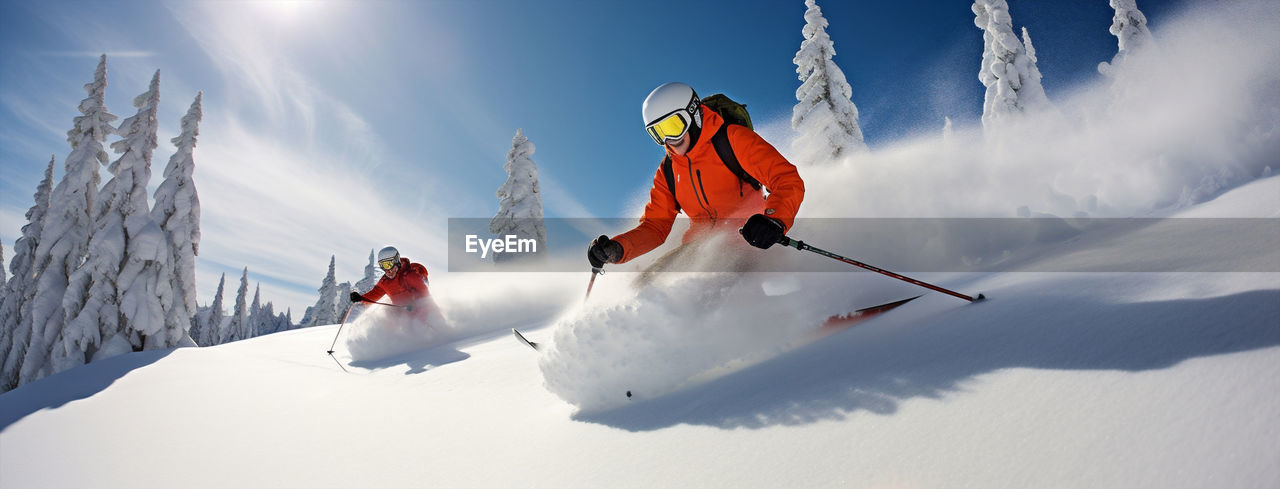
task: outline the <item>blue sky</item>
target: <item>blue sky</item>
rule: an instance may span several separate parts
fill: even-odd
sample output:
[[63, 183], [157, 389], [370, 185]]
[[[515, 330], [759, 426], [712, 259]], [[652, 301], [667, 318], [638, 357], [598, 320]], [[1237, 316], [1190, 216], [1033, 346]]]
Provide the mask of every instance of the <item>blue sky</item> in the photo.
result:
[[[155, 69], [161, 69], [161, 143], [153, 163], [154, 186], [173, 148], [168, 143], [196, 92], [203, 90], [205, 115], [196, 156], [196, 180], [203, 204], [203, 240], [198, 272], [201, 303], [207, 303], [221, 273], [235, 277], [248, 265], [251, 285], [262, 282], [264, 298], [294, 309], [295, 320], [312, 301], [331, 254], [337, 256], [340, 280], [358, 280], [370, 249], [391, 243], [434, 269], [444, 270], [446, 218], [492, 216], [498, 205], [493, 193], [507, 177], [501, 168], [517, 127], [536, 144], [547, 217], [626, 217], [644, 194], [661, 153], [640, 127], [640, 103], [651, 88], [666, 81], [686, 81], [704, 94], [725, 92], [748, 105], [765, 135], [785, 135], [798, 82], [792, 58], [800, 43], [805, 7], [802, 0], [725, 2], [288, 0], [175, 2], [19, 1], [0, 1], [0, 240], [11, 250], [45, 163], [55, 154], [57, 179], [69, 148], [64, 138], [100, 53], [108, 54], [108, 108], [122, 119], [132, 114], [131, 99], [144, 90]], [[873, 149], [916, 132], [938, 130], [947, 116], [959, 124], [978, 123], [983, 89], [976, 77], [983, 44], [967, 1], [878, 2], [828, 0], [820, 3], [860, 114], [862, 128]], [[1107, 32], [1113, 12], [1105, 0], [1011, 0], [1014, 27], [1027, 26], [1038, 52], [1046, 90], [1051, 99], [1096, 76], [1095, 66], [1115, 54], [1116, 39]], [[1146, 1], [1139, 4], [1155, 29], [1186, 0]]]

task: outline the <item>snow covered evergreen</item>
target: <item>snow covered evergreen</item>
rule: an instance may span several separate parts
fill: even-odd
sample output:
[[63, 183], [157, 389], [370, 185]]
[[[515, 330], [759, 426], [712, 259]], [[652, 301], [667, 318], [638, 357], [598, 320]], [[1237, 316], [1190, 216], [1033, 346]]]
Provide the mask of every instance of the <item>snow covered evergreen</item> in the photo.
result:
[[[270, 301], [259, 306], [257, 316], [254, 322], [255, 326], [255, 336], [260, 336], [274, 333], [279, 331], [277, 317], [274, 312], [274, 306]], [[255, 301], [258, 300], [256, 292], [255, 294]]]
[[192, 176], [194, 169], [193, 151], [196, 144], [199, 123], [202, 117], [202, 93], [198, 93], [181, 122], [181, 133], [169, 141], [177, 147], [164, 170], [164, 179], [154, 193], [155, 204], [151, 212], [152, 219], [160, 225], [164, 232], [168, 249], [172, 259], [172, 272], [167, 275], [172, 291], [171, 300], [165, 305], [165, 323], [167, 332], [175, 332], [180, 324], [189, 324], [197, 306], [196, 296], [197, 288], [195, 277], [195, 258], [198, 254], [200, 235], [200, 204]]
[[1146, 17], [1138, 8], [1135, 0], [1110, 0], [1110, 5], [1115, 11], [1110, 32], [1118, 38], [1118, 56], [1122, 56], [1128, 53], [1143, 49], [1149, 45], [1153, 45], [1152, 35], [1149, 29]]
[[331, 256], [328, 272], [318, 291], [319, 297], [316, 303], [309, 310], [309, 315], [305, 319], [303, 326], [315, 326], [339, 323], [341, 314], [345, 312], [345, 304], [350, 300], [346, 297], [339, 297], [340, 291], [339, 285], [336, 281], [336, 256]]
[[260, 283], [255, 286], [253, 298], [249, 306], [248, 319], [248, 328], [250, 332], [248, 337], [255, 337], [263, 334], [262, 319], [261, 287]]
[[103, 146], [107, 137], [115, 131], [110, 122], [117, 118], [105, 107], [106, 71], [106, 56], [102, 55], [95, 73], [94, 81], [84, 86], [89, 95], [77, 106], [82, 115], [75, 118], [75, 127], [67, 133], [72, 150], [65, 161], [65, 173], [51, 194], [45, 222], [32, 265], [36, 287], [29, 314], [23, 314], [24, 327], [31, 332], [31, 340], [23, 358], [19, 376], [19, 384], [30, 382], [52, 373], [49, 363], [50, 355], [64, 328], [66, 317], [62, 304], [70, 276], [79, 268], [88, 252], [93, 219], [94, 204], [97, 200], [99, 177], [98, 166], [108, 163], [108, 156]]
[[247, 294], [248, 287], [247, 270], [247, 266], [243, 271], [235, 301], [235, 305], [230, 320], [226, 325], [220, 343], [243, 340], [249, 337]]
[[366, 293], [374, 287], [380, 278], [380, 269], [377, 264], [376, 259], [376, 254], [375, 250], [371, 249], [369, 257], [369, 262], [364, 269], [364, 275], [362, 279], [356, 282], [353, 289], [361, 293]]
[[1110, 0], [1110, 5], [1114, 10], [1113, 23], [1110, 28], [1110, 33], [1116, 36], [1118, 41], [1118, 51], [1110, 63], [1104, 62], [1100, 63], [1098, 69], [1100, 73], [1110, 76], [1116, 75], [1114, 68], [1124, 62], [1128, 57], [1153, 49], [1155, 45], [1146, 17], [1138, 8], [1135, 0]]
[[[489, 231], [497, 236], [515, 235], [522, 239], [535, 239], [539, 254], [545, 251], [546, 236], [536, 162], [531, 158], [536, 148], [522, 133], [522, 129], [518, 129], [512, 140], [512, 147], [507, 154], [507, 161], [504, 166], [509, 176], [505, 183], [497, 190], [496, 195], [500, 202], [500, 209], [490, 223]], [[495, 262], [517, 259], [527, 255], [507, 253], [494, 254]]]
[[792, 126], [798, 133], [792, 147], [801, 157], [799, 164], [814, 164], [832, 161], [867, 149], [858, 122], [858, 111], [851, 99], [852, 91], [843, 72], [832, 59], [836, 53], [833, 42], [826, 32], [828, 24], [815, 0], [806, 0], [805, 25], [802, 30], [804, 38], [794, 60], [801, 85], [796, 92], [797, 103], [793, 110]]
[[1014, 32], [1007, 0], [976, 0], [971, 8], [975, 15], [975, 25], [983, 30], [984, 50], [979, 79], [986, 88], [982, 120], [985, 128], [1014, 115], [1050, 108], [1050, 104], [1041, 84], [1041, 76], [1037, 67], [1034, 50], [1031, 46], [1027, 30], [1023, 28], [1024, 39], [1020, 41]]
[[212, 346], [223, 342], [223, 331], [222, 324], [224, 319], [223, 312], [223, 299], [226, 276], [224, 272], [221, 277], [206, 316], [199, 323], [199, 331], [191, 333], [193, 338], [200, 346]]
[[[167, 281], [159, 280], [170, 265], [162, 231], [150, 217], [147, 189], [153, 152], [157, 145], [157, 113], [159, 101], [159, 71], [153, 77], [149, 90], [133, 100], [138, 113], [122, 122], [118, 131], [124, 138], [110, 145], [120, 156], [107, 168], [113, 176], [102, 189], [95, 207], [96, 217], [86, 262], [71, 275], [63, 303], [68, 321], [62, 333], [62, 347], [54, 346], [54, 372], [62, 371], [91, 361], [142, 349], [150, 337], [161, 333], [164, 327], [164, 312], [161, 306], [172, 292]], [[149, 340], [158, 347], [168, 342]]]
[[340, 322], [349, 307], [353, 304], [350, 300], [350, 295], [353, 290], [352, 282], [344, 282], [338, 285], [338, 293], [336, 298], [335, 317], [335, 322]]
[[32, 260], [40, 242], [44, 219], [49, 207], [55, 158], [51, 157], [50, 161], [33, 197], [34, 203], [25, 215], [28, 223], [21, 228], [22, 236], [16, 241], [9, 264], [11, 275], [0, 298], [0, 392], [8, 391], [17, 386], [19, 368], [31, 337], [29, 321], [22, 320], [24, 315], [29, 313], [29, 302], [34, 296], [36, 287]]

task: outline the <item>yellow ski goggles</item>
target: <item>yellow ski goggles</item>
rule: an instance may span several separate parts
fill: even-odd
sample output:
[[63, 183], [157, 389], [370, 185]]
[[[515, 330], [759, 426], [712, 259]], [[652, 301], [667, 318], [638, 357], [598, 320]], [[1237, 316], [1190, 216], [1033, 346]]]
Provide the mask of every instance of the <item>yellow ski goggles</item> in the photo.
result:
[[399, 259], [393, 258], [379, 261], [378, 263], [381, 269], [385, 271], [389, 271], [399, 265]]
[[684, 136], [688, 131], [690, 124], [685, 118], [684, 110], [672, 112], [672, 113], [645, 127], [657, 144], [664, 145], [668, 141], [674, 142]]

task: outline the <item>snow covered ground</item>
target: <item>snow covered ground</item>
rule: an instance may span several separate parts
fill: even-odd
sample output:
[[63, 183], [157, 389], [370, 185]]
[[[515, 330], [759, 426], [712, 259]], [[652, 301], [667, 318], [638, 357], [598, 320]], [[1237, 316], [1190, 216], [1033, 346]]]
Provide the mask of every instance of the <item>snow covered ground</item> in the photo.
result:
[[[1254, 1], [1199, 7], [1156, 33], [1162, 55], [1054, 99], [1057, 109], [990, 132], [961, 127], [945, 135], [923, 133], [832, 166], [801, 168], [809, 189], [801, 217], [1105, 217], [1268, 218], [1249, 229], [1186, 228], [1171, 220], [1123, 229], [1087, 228], [1064, 239], [1021, 241], [974, 231], [946, 236], [918, 250], [898, 250], [891, 236], [871, 234], [857, 245], [800, 221], [794, 236], [862, 260], [888, 249], [931, 260], [976, 243], [993, 245], [1001, 262], [980, 272], [909, 274], [990, 300], [971, 304], [935, 292], [848, 330], [788, 350], [826, 315], [916, 295], [919, 288], [872, 273], [802, 273], [770, 275], [668, 274], [649, 290], [632, 287], [639, 274], [613, 272], [599, 278], [589, 304], [581, 301], [588, 273], [433, 273], [433, 294], [444, 316], [430, 332], [378, 320], [374, 311], [343, 327], [334, 358], [326, 353], [340, 330], [337, 325], [285, 332], [214, 347], [148, 351], [94, 362], [0, 394], [0, 488], [133, 487], [1150, 487], [1280, 487], [1280, 247], [1274, 221], [1280, 214], [1280, 176], [1272, 176], [1280, 153], [1280, 38], [1274, 2]], [[824, 258], [777, 247], [756, 255], [790, 265]], [[514, 326], [547, 348], [537, 353], [510, 337]]]
[[[1014, 273], [926, 274], [922, 278], [967, 292], [985, 291], [990, 300], [970, 305], [936, 292], [849, 330], [666, 396], [620, 401], [604, 409], [581, 409], [549, 391], [545, 374], [559, 349], [540, 355], [515, 341], [506, 328], [521, 326], [535, 342], [573, 341], [613, 349], [627, 333], [578, 338], [563, 327], [613, 304], [606, 293], [595, 307], [579, 305], [586, 274], [506, 277], [441, 278], [439, 298], [458, 335], [449, 342], [380, 360], [353, 362], [340, 341], [336, 361], [325, 354], [338, 326], [291, 331], [215, 347], [135, 353], [81, 367], [0, 395], [0, 487], [26, 487], [1275, 487], [1280, 479], [1280, 274], [1274, 273]], [[1182, 215], [1276, 216], [1280, 178], [1272, 177], [1237, 189]], [[1275, 266], [1276, 248], [1245, 246], [1236, 259]], [[816, 274], [878, 284], [881, 291], [910, 292], [875, 274]], [[673, 370], [679, 355], [632, 372], [637, 382]], [[504, 283], [509, 302], [484, 301], [481, 287]], [[1111, 239], [1097, 247], [1123, 247], [1143, 240]], [[678, 355], [698, 354], [687, 346]]]

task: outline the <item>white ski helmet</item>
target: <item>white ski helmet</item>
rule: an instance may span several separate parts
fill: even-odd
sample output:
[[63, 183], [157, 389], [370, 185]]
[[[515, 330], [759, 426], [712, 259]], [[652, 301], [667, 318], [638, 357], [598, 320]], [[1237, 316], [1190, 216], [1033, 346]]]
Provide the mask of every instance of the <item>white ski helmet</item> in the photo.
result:
[[383, 271], [390, 270], [400, 264], [400, 255], [397, 249], [392, 246], [386, 246], [379, 251], [377, 255], [378, 264]]
[[690, 85], [677, 82], [670, 82], [659, 86], [650, 93], [643, 103], [642, 112], [646, 130], [658, 145], [662, 145], [669, 141], [677, 140], [684, 136], [691, 127], [701, 127], [700, 99]]

